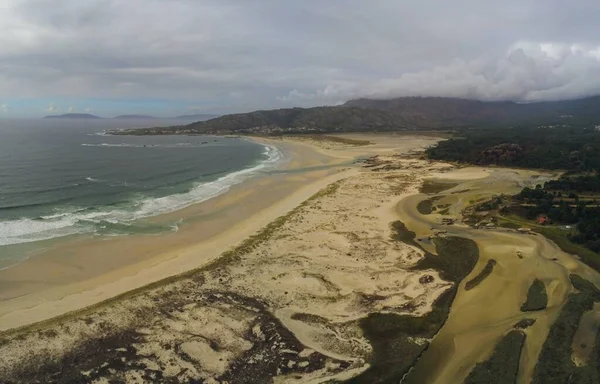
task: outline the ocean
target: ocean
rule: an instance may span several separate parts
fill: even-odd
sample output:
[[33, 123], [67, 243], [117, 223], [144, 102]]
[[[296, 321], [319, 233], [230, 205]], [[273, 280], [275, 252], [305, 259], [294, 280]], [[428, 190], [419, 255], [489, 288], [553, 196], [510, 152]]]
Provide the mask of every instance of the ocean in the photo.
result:
[[20, 120], [0, 120], [0, 269], [25, 259], [28, 254], [52, 240], [76, 235], [101, 236], [116, 236], [159, 233], [177, 230], [179, 222], [163, 223], [145, 219], [164, 213], [172, 212], [209, 199], [225, 192], [233, 185], [253, 176], [275, 169], [284, 157], [276, 148], [237, 138], [202, 136], [109, 136], [102, 132], [113, 129], [166, 125], [170, 122], [147, 121], [24, 119]]

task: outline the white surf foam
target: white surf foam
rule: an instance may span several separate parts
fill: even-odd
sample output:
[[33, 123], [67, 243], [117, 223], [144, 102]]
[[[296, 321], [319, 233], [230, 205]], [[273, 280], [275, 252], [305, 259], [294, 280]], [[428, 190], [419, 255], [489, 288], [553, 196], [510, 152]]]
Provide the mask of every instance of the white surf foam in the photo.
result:
[[[38, 219], [24, 218], [18, 220], [0, 221], [0, 245], [9, 245], [44, 240], [76, 234], [89, 233], [94, 232], [94, 225], [101, 222], [118, 223], [124, 224], [145, 218], [182, 209], [193, 204], [208, 200], [226, 192], [233, 186], [261, 172], [276, 168], [283, 160], [283, 154], [275, 146], [265, 145], [263, 154], [268, 158], [252, 167], [224, 175], [216, 180], [197, 184], [188, 192], [156, 198], [145, 198], [133, 203], [126, 209], [118, 209], [93, 211], [75, 208], [70, 211], [43, 216]], [[87, 177], [88, 182], [102, 182], [102, 180]]]

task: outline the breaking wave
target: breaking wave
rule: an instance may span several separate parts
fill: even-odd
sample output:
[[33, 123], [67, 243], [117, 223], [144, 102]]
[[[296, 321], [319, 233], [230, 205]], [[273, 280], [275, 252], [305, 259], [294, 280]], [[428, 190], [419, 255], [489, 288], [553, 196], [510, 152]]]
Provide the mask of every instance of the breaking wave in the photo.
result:
[[[139, 195], [125, 203], [111, 206], [87, 207], [65, 207], [55, 213], [34, 218], [23, 218], [15, 220], [0, 221], [0, 246], [31, 242], [78, 234], [121, 235], [135, 233], [157, 233], [167, 231], [177, 231], [180, 222], [168, 224], [164, 227], [138, 220], [178, 210], [194, 204], [208, 200], [226, 192], [233, 186], [257, 174], [277, 167], [283, 159], [283, 155], [276, 147], [267, 145], [264, 149], [265, 160], [254, 166], [224, 175], [213, 181], [195, 183], [188, 191], [160, 197], [151, 197]], [[87, 177], [86, 180], [91, 183], [126, 183]]]

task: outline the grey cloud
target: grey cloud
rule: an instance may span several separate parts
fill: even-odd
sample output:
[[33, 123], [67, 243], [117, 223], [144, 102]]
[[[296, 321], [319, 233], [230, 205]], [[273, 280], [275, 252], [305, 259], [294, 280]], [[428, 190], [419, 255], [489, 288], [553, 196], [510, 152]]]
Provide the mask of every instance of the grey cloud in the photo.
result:
[[407, 1], [385, 0], [308, 0], [300, 2], [272, 0], [61, 0], [4, 0], [9, 5], [0, 11], [0, 100], [16, 97], [125, 98], [156, 98], [188, 101], [193, 105], [209, 104], [224, 111], [299, 105], [334, 104], [349, 98], [364, 96], [439, 95], [486, 99], [541, 100], [584, 96], [600, 92], [600, 28], [597, 23], [600, 5], [590, 0], [561, 1], [555, 0], [509, 0], [498, 2], [459, 0], [450, 3], [442, 0]]

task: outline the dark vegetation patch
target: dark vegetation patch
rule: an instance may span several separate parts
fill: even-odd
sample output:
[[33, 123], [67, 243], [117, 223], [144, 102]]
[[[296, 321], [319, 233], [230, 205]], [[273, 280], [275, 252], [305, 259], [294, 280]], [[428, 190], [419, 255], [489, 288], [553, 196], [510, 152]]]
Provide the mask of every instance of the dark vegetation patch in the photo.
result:
[[425, 180], [421, 186], [419, 192], [425, 194], [437, 194], [447, 190], [455, 187], [458, 185], [457, 183], [437, 181]]
[[460, 162], [482, 165], [492, 164], [513, 167], [520, 167], [542, 169], [576, 170], [580, 171], [600, 169], [600, 135], [592, 128], [572, 128], [556, 127], [552, 129], [539, 128], [535, 125], [529, 125], [503, 129], [475, 129], [462, 131], [459, 137], [437, 143], [437, 145], [427, 149], [426, 153], [430, 159]]
[[[477, 262], [479, 256], [477, 246], [472, 240], [456, 237], [434, 238], [438, 256], [434, 255], [424, 250], [425, 256], [414, 268], [414, 270], [425, 270], [434, 269], [438, 270], [442, 278], [455, 283], [451, 288], [446, 291], [435, 301], [431, 312], [421, 317], [385, 313], [371, 313], [367, 318], [360, 320], [360, 326], [373, 348], [373, 354], [370, 361], [371, 367], [360, 375], [348, 381], [350, 383], [398, 383], [415, 363], [428, 346], [428, 342], [418, 343], [415, 338], [432, 339], [445, 323], [458, 288], [458, 283], [469, 274]], [[419, 244], [415, 242], [415, 233], [408, 230], [402, 222], [398, 221], [392, 224], [396, 232], [395, 239], [404, 243], [421, 248]], [[412, 383], [409, 374], [403, 383]]]
[[392, 227], [394, 231], [394, 239], [410, 246], [413, 246], [423, 250], [421, 246], [415, 240], [416, 236], [415, 232], [409, 230], [404, 223], [398, 220], [392, 223]]
[[524, 329], [528, 328], [534, 324], [535, 324], [536, 320], [534, 319], [526, 318], [528, 319], [523, 319], [514, 325], [514, 328], [520, 329]]
[[[44, 355], [33, 356], [27, 361], [23, 361], [18, 368], [10, 372], [0, 370], [0, 382], [31, 383], [88, 383], [103, 377], [112, 383], [124, 382], [126, 372], [133, 371], [140, 372], [145, 382], [170, 383], [182, 382], [178, 378], [164, 375], [161, 361], [154, 355], [139, 355], [134, 345], [143, 345], [146, 341], [147, 331], [139, 332], [137, 328], [147, 328], [149, 324], [151, 332], [160, 332], [169, 328], [168, 323], [159, 324], [165, 319], [178, 320], [176, 314], [185, 311], [183, 307], [191, 302], [202, 302], [206, 304], [227, 305], [238, 310], [256, 314], [254, 321], [249, 326], [243, 338], [252, 343], [252, 348], [233, 361], [225, 374], [218, 378], [218, 382], [245, 383], [271, 382], [271, 378], [279, 374], [307, 373], [324, 368], [329, 360], [338, 365], [332, 372], [339, 372], [349, 367], [350, 363], [339, 360], [333, 360], [317, 352], [305, 357], [300, 357], [299, 353], [305, 348], [295, 336], [276, 318], [267, 309], [263, 303], [255, 299], [227, 292], [190, 292], [171, 292], [162, 300], [159, 308], [151, 313], [141, 314], [137, 324], [125, 330], [114, 330], [108, 325], [101, 334], [86, 340], [57, 360], [53, 361]], [[199, 363], [190, 358], [181, 348], [182, 343], [199, 338], [206, 339], [203, 335], [183, 334], [181, 338], [163, 348], [174, 352], [183, 360], [202, 369]], [[151, 361], [161, 369], [151, 369], [143, 362], [147, 360]], [[210, 339], [213, 350], [219, 350], [219, 343]], [[252, 330], [259, 326], [262, 335], [256, 335]]]
[[430, 338], [437, 333], [445, 321], [449, 312], [451, 304], [455, 295], [455, 289], [450, 289], [443, 294], [433, 303], [433, 311], [422, 317], [384, 313], [373, 313], [360, 321], [360, 326], [373, 348], [373, 354], [370, 361], [371, 367], [360, 375], [346, 382], [353, 384], [372, 383], [398, 383], [428, 346], [428, 342], [419, 343], [415, 341], [413, 337]]
[[315, 141], [326, 142], [332, 142], [352, 146], [364, 146], [369, 145], [374, 143], [366, 140], [360, 140], [352, 139], [345, 137], [334, 136], [324, 135], [302, 135], [298, 137], [304, 137], [309, 138]]
[[512, 330], [500, 340], [490, 358], [483, 362], [476, 365], [470, 373], [464, 383], [467, 384], [515, 384], [517, 375], [522, 348], [526, 337], [523, 332], [516, 330]]
[[486, 279], [493, 271], [494, 267], [497, 263], [495, 259], [489, 259], [486, 265], [480, 272], [477, 276], [470, 280], [465, 283], [465, 290], [467, 291], [473, 289]]
[[[535, 189], [525, 188], [518, 194], [513, 197], [513, 203], [509, 211], [528, 220], [534, 220], [542, 217], [551, 224], [559, 224], [563, 228], [551, 227], [539, 227], [542, 231], [546, 232], [563, 243], [561, 247], [570, 246], [572, 252], [578, 254], [585, 263], [600, 271], [600, 175], [596, 173], [592, 175], [564, 175], [558, 180], [546, 182], [543, 186], [538, 184]], [[557, 189], [567, 187], [594, 188], [588, 189], [580, 195], [572, 189]], [[595, 180], [593, 184], [588, 179]]]
[[581, 293], [589, 294], [593, 297], [595, 301], [600, 301], [600, 290], [591, 282], [576, 274], [571, 274], [569, 277], [574, 288], [578, 290]]
[[291, 317], [291, 319], [311, 324], [326, 324], [328, 323], [328, 319], [322, 317], [317, 315], [304, 313], [294, 313]]
[[479, 257], [479, 252], [476, 243], [470, 239], [451, 236], [433, 239], [438, 255], [434, 255], [426, 253], [424, 258], [412, 269], [417, 270], [424, 270], [433, 269], [438, 270], [442, 279], [456, 283], [461, 281], [474, 269]]
[[418, 212], [424, 215], [427, 215], [432, 213], [435, 209], [434, 205], [435, 201], [436, 201], [442, 198], [444, 196], [437, 196], [427, 199], [423, 200], [418, 203], [416, 209], [417, 207]]
[[[320, 353], [313, 353], [306, 357], [301, 358], [298, 354], [306, 348], [299, 342], [292, 332], [287, 329], [278, 319], [265, 310], [254, 324], [250, 326], [245, 338], [253, 343], [253, 347], [241, 357], [233, 362], [228, 370], [223, 376], [219, 377], [218, 382], [238, 383], [243, 384], [270, 383], [273, 377], [279, 374], [308, 373], [324, 368], [328, 358]], [[348, 368], [350, 363], [343, 361], [334, 361], [340, 366], [333, 371], [339, 372]], [[255, 324], [259, 324], [264, 337], [259, 338], [251, 332]], [[296, 353], [283, 352], [282, 350], [291, 351]]]
[[541, 310], [546, 308], [548, 300], [545, 284], [540, 279], [535, 279], [528, 291], [526, 302], [520, 307], [522, 312], [532, 311], [536, 311]]
[[600, 383], [600, 347], [598, 343], [600, 339], [600, 332], [596, 336], [596, 344], [586, 365], [577, 368], [572, 359], [572, 343], [584, 313], [592, 309], [595, 301], [599, 301], [597, 289], [591, 283], [576, 275], [570, 275], [571, 281], [580, 292], [570, 294], [557, 319], [552, 326], [540, 353], [534, 372], [532, 384], [558, 384], [571, 383], [576, 384], [580, 383], [593, 384]]
[[[144, 364], [140, 363], [136, 351], [132, 344], [139, 342], [143, 336], [139, 334], [133, 329], [117, 331], [96, 336], [87, 340], [57, 360], [53, 360], [45, 356], [31, 356], [12, 372], [0, 372], [2, 382], [28, 383], [86, 383], [110, 375], [110, 370], [122, 370], [128, 367], [122, 362], [123, 357], [132, 369], [139, 369], [145, 372], [144, 378], [149, 381], [162, 380], [162, 373], [148, 369]], [[81, 373], [86, 371], [91, 372], [87, 376]]]

